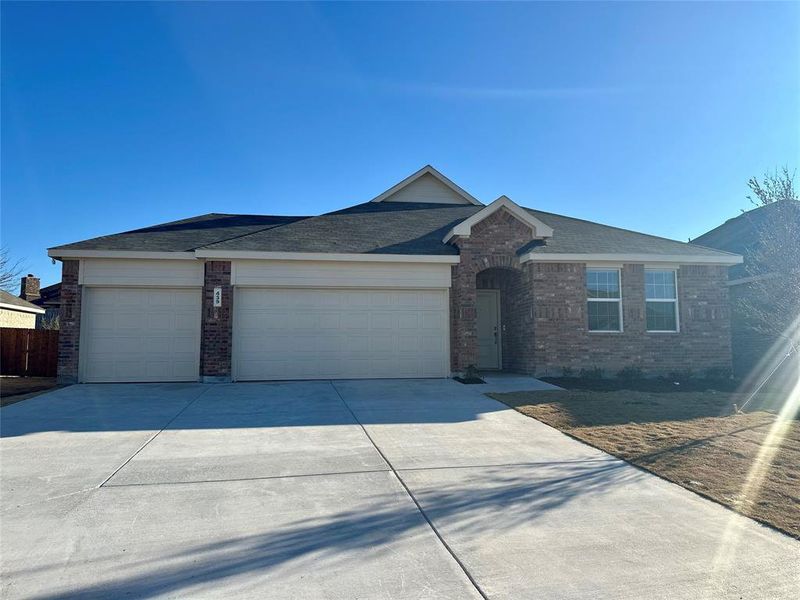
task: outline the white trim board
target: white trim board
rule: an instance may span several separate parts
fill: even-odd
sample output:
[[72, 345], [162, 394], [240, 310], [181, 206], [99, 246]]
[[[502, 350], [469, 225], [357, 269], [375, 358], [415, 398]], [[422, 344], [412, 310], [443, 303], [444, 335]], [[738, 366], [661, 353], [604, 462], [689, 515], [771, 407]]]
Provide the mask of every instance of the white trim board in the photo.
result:
[[456, 194], [464, 199], [466, 204], [471, 204], [480, 206], [483, 204], [474, 197], [430, 165], [426, 165], [421, 169], [409, 176], [371, 200], [371, 202], [382, 202], [399, 191], [425, 175], [430, 175], [451, 190]]
[[194, 252], [198, 258], [215, 259], [236, 259], [326, 261], [363, 262], [427, 263], [458, 264], [461, 258], [457, 255], [422, 255], [388, 254], [328, 253], [306, 252], [272, 252], [250, 251], [227, 251], [198, 249]]
[[743, 263], [743, 257], [738, 255], [727, 255], [722, 253], [718, 256], [688, 255], [622, 253], [618, 254], [610, 253], [596, 254], [550, 253], [535, 253], [531, 252], [520, 256], [520, 262], [563, 262], [596, 263], [600, 262], [622, 264], [638, 263], [653, 264], [669, 263], [673, 265], [695, 264], [716, 265], [728, 266]]
[[29, 307], [23, 306], [7, 303], [0, 302], [0, 309], [37, 314], [45, 314], [45, 309], [37, 307]]
[[507, 211], [522, 222], [532, 228], [534, 232], [534, 237], [539, 239], [552, 237], [553, 233], [553, 229], [535, 217], [523, 208], [506, 196], [500, 196], [499, 198], [470, 217], [450, 229], [443, 239], [443, 243], [448, 243], [454, 236], [466, 237], [470, 237], [472, 227], [497, 211], [503, 209]]
[[54, 248], [48, 250], [47, 255], [52, 258], [70, 259], [91, 258], [147, 259], [172, 260], [194, 260], [197, 258], [194, 252], [162, 252], [140, 251], [98, 250], [82, 250], [60, 249]]

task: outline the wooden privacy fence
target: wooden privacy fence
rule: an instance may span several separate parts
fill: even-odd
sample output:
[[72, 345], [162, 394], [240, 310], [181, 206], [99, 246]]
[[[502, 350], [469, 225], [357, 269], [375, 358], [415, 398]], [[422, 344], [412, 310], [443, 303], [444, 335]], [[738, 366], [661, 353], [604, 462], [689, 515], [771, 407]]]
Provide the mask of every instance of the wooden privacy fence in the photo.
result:
[[43, 330], [8, 328], [0, 328], [0, 374], [6, 375], [55, 377], [57, 369], [58, 347], [58, 338], [59, 332], [55, 330]]

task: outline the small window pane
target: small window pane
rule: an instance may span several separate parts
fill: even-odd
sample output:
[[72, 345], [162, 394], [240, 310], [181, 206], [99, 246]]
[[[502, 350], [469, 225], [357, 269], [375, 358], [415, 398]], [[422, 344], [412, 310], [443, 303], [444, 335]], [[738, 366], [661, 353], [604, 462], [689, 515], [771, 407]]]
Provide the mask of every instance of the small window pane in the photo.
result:
[[588, 302], [588, 326], [590, 331], [620, 331], [619, 302]]
[[589, 298], [620, 298], [619, 281], [619, 272], [614, 270], [587, 270], [587, 293]]
[[646, 299], [650, 300], [663, 299], [676, 299], [675, 275], [675, 271], [659, 271], [647, 270], [645, 273], [645, 281]]
[[673, 302], [646, 302], [646, 324], [647, 330], [654, 331], [677, 331], [676, 312], [676, 304]]

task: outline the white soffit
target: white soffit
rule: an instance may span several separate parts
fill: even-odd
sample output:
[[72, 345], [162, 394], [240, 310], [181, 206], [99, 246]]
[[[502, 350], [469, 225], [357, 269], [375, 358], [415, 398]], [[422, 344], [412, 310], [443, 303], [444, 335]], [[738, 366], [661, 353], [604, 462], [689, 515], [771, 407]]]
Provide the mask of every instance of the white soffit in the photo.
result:
[[451, 229], [444, 237], [443, 242], [447, 244], [454, 236], [470, 237], [472, 227], [497, 211], [503, 209], [507, 211], [534, 230], [534, 237], [539, 238], [545, 238], [552, 237], [553, 233], [553, 229], [535, 217], [523, 208], [504, 195], [503, 195], [480, 211], [460, 223]]
[[[371, 202], [377, 202], [392, 201], [388, 199], [393, 196], [405, 188], [413, 184], [425, 176], [430, 176], [447, 188], [462, 200], [461, 202], [445, 202], [456, 204], [456, 203], [469, 204], [480, 206], [483, 204], [474, 197], [430, 165], [427, 165], [371, 200]], [[426, 202], [436, 203], [429, 200]]]

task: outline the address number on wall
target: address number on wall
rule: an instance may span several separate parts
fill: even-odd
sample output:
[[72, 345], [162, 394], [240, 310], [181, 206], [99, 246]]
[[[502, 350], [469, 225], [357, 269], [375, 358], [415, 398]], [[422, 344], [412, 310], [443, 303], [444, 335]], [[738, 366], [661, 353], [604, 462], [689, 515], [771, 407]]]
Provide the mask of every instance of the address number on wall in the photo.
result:
[[213, 291], [213, 307], [222, 307], [222, 287], [215, 287]]

